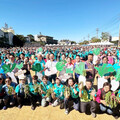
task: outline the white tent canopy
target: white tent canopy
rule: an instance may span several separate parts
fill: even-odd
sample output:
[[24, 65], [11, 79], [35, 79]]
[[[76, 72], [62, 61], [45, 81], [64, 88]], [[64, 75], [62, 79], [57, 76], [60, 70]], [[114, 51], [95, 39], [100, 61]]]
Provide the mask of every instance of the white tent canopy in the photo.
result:
[[108, 42], [101, 42], [91, 43], [87, 45], [113, 45], [115, 44], [110, 42], [106, 41]]

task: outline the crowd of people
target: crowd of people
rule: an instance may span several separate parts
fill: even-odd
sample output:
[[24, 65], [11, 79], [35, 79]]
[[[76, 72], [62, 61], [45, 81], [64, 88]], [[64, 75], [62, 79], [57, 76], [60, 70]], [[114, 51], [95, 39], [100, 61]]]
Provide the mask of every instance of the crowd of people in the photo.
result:
[[120, 103], [120, 89], [119, 85], [120, 77], [119, 79], [120, 63], [120, 51], [118, 47], [98, 46], [96, 47], [92, 46], [80, 47], [82, 46], [73, 47], [69, 47], [71, 46], [66, 47], [62, 46], [63, 47], [58, 47], [26, 48], [22, 47], [22, 48], [17, 47], [11, 48], [1, 48], [0, 51], [0, 107], [5, 110], [11, 106], [16, 106], [21, 109], [24, 104], [30, 104], [33, 111], [36, 107], [40, 105], [44, 107], [51, 105], [54, 107], [60, 105], [60, 109], [65, 109], [65, 114], [69, 114], [69, 112], [73, 109], [82, 113], [90, 114], [95, 118], [98, 113], [106, 113], [113, 116], [117, 119], [119, 117]]

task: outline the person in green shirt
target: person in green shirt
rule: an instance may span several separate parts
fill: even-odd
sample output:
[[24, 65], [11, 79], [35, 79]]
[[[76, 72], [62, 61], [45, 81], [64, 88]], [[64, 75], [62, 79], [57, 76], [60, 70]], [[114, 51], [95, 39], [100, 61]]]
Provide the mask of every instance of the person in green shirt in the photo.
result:
[[12, 106], [14, 106], [16, 101], [15, 99], [16, 97], [15, 91], [16, 83], [12, 82], [12, 79], [9, 77], [8, 76], [5, 80], [5, 85], [2, 86], [2, 88], [4, 92], [5, 96], [3, 98], [4, 105], [3, 109], [6, 110], [10, 104], [11, 107]]
[[62, 54], [60, 62], [61, 61], [64, 61], [62, 62], [67, 63], [66, 59], [66, 55], [64, 54]]
[[87, 113], [87, 110], [89, 109], [87, 109], [89, 104], [90, 108], [91, 115], [95, 118], [96, 116], [96, 109], [97, 105], [95, 101], [95, 99], [96, 95], [95, 90], [92, 86], [92, 80], [91, 79], [87, 79], [86, 81], [86, 85], [84, 87], [83, 84], [81, 84], [79, 85], [80, 93], [79, 91], [80, 103], [80, 111], [83, 113]]
[[4, 83], [3, 78], [4, 77], [0, 76], [0, 107], [3, 106], [3, 97], [5, 96], [4, 92], [2, 88], [3, 86], [3, 81]]
[[73, 101], [73, 108], [78, 111], [79, 111], [79, 102], [80, 104], [79, 95], [79, 89], [77, 84], [75, 84], [75, 80], [73, 78], [69, 78], [67, 84], [68, 84], [66, 88], [65, 89], [64, 96], [65, 94], [64, 102], [65, 114], [68, 114], [69, 112], [69, 106], [68, 108], [69, 104], [69, 101]]
[[[44, 70], [45, 65], [45, 61], [43, 59], [42, 54], [38, 53], [40, 54], [37, 54], [37, 60], [32, 64], [36, 65], [34, 64], [39, 63], [41, 64], [41, 71], [40, 72], [42, 75], [43, 77], [45, 75]], [[40, 79], [38, 75], [38, 79], [42, 80], [41, 79], [41, 77]], [[36, 72], [36, 74], [37, 74], [37, 73]]]
[[35, 108], [37, 103], [37, 105], [40, 105], [41, 99], [41, 94], [40, 96], [41, 92], [40, 94], [41, 87], [40, 89], [40, 83], [38, 81], [38, 76], [36, 75], [35, 74], [32, 78], [32, 83], [29, 84], [30, 90], [30, 94], [31, 94], [34, 105]]
[[42, 78], [42, 82], [40, 83], [43, 87], [41, 90], [42, 99], [41, 104], [41, 106], [45, 107], [47, 105], [47, 101], [49, 104], [51, 100], [51, 94], [49, 97], [48, 92], [50, 88], [52, 88], [53, 85], [52, 84], [49, 80], [48, 82], [48, 77], [47, 76], [43, 76]]
[[64, 108], [64, 87], [61, 83], [61, 80], [58, 78], [57, 77], [54, 85], [54, 91], [51, 96], [52, 96], [52, 98], [54, 101], [52, 105], [54, 107], [60, 104], [60, 109]]
[[[20, 81], [20, 83], [16, 86], [15, 91], [15, 92], [17, 96], [18, 108], [20, 109], [21, 108], [24, 103], [25, 105], [25, 101], [29, 101], [28, 102], [30, 101], [32, 111], [33, 110], [35, 110], [35, 106], [33, 97], [30, 93], [30, 88], [28, 84], [26, 84], [26, 80], [27, 80], [25, 76], [21, 76]], [[26, 94], [26, 91], [25, 93], [26, 90], [25, 89], [27, 88], [28, 89]]]
[[26, 78], [20, 78], [20, 83], [16, 86], [15, 91], [15, 92], [17, 96], [18, 109], [19, 108], [21, 108], [22, 107], [25, 95], [24, 90], [25, 84], [26, 82]]

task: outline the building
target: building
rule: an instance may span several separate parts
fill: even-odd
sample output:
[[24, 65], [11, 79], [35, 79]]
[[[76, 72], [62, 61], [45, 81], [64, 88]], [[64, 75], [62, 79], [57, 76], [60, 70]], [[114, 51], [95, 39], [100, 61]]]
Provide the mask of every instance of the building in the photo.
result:
[[72, 44], [70, 40], [60, 40], [59, 45], [71, 45]]
[[34, 36], [31, 34], [27, 35], [26, 37], [24, 37], [26, 41], [26, 42], [30, 42], [34, 41]]
[[111, 37], [111, 41], [119, 41], [119, 37]]
[[30, 37], [26, 36], [27, 37], [24, 37], [26, 41], [26, 42], [30, 42], [30, 40], [31, 42]]
[[0, 38], [3, 37], [4, 37], [4, 33], [0, 28]]
[[58, 42], [59, 41], [52, 38], [54, 37], [42, 35], [41, 34], [39, 35], [35, 35], [34, 38], [35, 41], [41, 41], [47, 44], [57, 44]]
[[29, 36], [25, 36], [27, 37], [23, 37], [25, 38], [26, 42], [31, 42], [34, 38], [33, 36], [33, 38]]
[[11, 45], [13, 45], [13, 41], [14, 31], [11, 26], [9, 29], [8, 26], [5, 22], [5, 27], [2, 27], [0, 31], [0, 37], [4, 37], [8, 39], [8, 43]]

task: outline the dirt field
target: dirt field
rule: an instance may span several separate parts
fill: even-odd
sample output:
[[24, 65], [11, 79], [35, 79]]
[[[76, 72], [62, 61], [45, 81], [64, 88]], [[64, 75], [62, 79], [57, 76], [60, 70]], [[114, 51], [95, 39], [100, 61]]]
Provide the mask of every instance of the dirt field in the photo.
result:
[[64, 109], [62, 110], [59, 109], [59, 107], [52, 108], [54, 107], [50, 106], [44, 108], [40, 106], [41, 107], [38, 107], [33, 111], [30, 106], [24, 106], [20, 109], [16, 107], [12, 108], [8, 108], [7, 110], [0, 110], [0, 120], [114, 120], [114, 117], [106, 114], [97, 115], [97, 116], [98, 117], [94, 118], [93, 119], [91, 115], [85, 115], [84, 113], [80, 113], [74, 110], [72, 110], [67, 116], [64, 112]]

